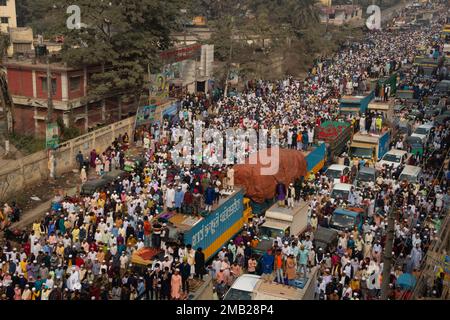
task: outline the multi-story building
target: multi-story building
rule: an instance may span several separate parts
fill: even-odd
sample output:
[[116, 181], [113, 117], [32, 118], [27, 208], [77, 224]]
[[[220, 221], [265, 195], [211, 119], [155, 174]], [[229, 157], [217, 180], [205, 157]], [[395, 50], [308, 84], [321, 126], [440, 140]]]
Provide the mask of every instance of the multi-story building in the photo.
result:
[[[85, 132], [100, 125], [114, 122], [129, 116], [135, 114], [138, 102], [121, 94], [116, 94], [100, 99], [89, 100], [87, 89], [90, 77], [95, 73], [101, 72], [101, 67], [88, 67], [72, 68], [60, 63], [50, 63], [53, 110], [52, 122], [61, 118], [66, 126], [75, 127]], [[48, 111], [47, 64], [32, 59], [28, 60], [16, 60], [10, 59], [4, 63], [7, 73], [8, 87], [14, 103], [14, 129], [19, 133], [45, 137], [46, 124]]]
[[0, 0], [0, 31], [4, 33], [8, 33], [8, 28], [16, 28], [17, 26], [16, 8], [15, 4], [15, 0]]
[[362, 22], [362, 7], [358, 5], [335, 5], [333, 6], [323, 6], [320, 11], [319, 15], [321, 23], [325, 24], [338, 25], [338, 26], [349, 23]]

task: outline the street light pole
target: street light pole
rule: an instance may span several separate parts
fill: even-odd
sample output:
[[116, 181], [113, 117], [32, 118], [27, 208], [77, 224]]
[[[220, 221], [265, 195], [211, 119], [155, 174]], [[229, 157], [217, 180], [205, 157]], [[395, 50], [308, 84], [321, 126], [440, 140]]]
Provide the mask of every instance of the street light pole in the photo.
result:
[[47, 123], [51, 123], [53, 119], [52, 120], [53, 113], [53, 109], [52, 90], [52, 78], [51, 74], [49, 56], [47, 55], [47, 103], [47, 109], [48, 107], [47, 114]]

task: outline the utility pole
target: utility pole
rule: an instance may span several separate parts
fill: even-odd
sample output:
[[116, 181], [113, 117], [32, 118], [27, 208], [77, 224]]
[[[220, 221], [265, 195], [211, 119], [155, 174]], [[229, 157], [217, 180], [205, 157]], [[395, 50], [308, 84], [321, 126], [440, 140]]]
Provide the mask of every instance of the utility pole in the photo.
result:
[[387, 234], [384, 253], [383, 262], [382, 284], [381, 287], [381, 300], [386, 300], [388, 296], [391, 269], [393, 260], [392, 250], [393, 250], [394, 233], [395, 225], [394, 227], [395, 221], [395, 200], [396, 196], [394, 194], [394, 200], [388, 214], [388, 223]]
[[150, 68], [150, 64], [149, 62], [147, 66], [148, 78], [148, 105], [152, 104], [151, 103], [151, 95], [152, 91], [151, 84], [151, 75]]
[[48, 107], [47, 114], [47, 123], [51, 123], [53, 119], [53, 109], [52, 90], [52, 77], [50, 67], [50, 62], [48, 54], [47, 56], [47, 104], [47, 109]]
[[234, 17], [231, 17], [231, 29], [230, 46], [229, 55], [228, 68], [226, 78], [224, 93], [224, 97], [227, 97], [228, 91], [228, 85], [231, 68], [232, 55], [233, 47], [233, 39], [234, 21]]

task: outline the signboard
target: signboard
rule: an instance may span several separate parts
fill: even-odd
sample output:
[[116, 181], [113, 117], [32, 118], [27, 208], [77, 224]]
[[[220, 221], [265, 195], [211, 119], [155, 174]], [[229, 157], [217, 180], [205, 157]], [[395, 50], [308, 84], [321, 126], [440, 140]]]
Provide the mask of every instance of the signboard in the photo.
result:
[[165, 64], [170, 63], [182, 61], [184, 60], [195, 59], [199, 58], [201, 55], [201, 51], [202, 45], [200, 44], [196, 44], [194, 45], [188, 46], [176, 49], [164, 51], [160, 53], [160, 57], [163, 61]]
[[163, 113], [163, 117], [167, 115], [171, 116], [176, 114], [178, 111], [178, 107], [182, 104], [179, 102], [175, 102], [164, 109]]
[[58, 147], [59, 143], [59, 128], [57, 124], [58, 123], [49, 123], [48, 125], [47, 123], [46, 134], [46, 148], [49, 149], [54, 149]]
[[200, 247], [204, 249], [208, 248], [211, 245], [239, 220], [242, 218], [243, 212], [243, 193], [242, 190], [226, 201], [218, 208], [208, 216], [199, 222], [190, 230], [185, 235], [185, 244], [191, 244], [194, 249]]
[[149, 124], [153, 121], [155, 117], [155, 113], [157, 106], [155, 105], [148, 105], [150, 106], [145, 106], [139, 107], [139, 108], [136, 115], [136, 121], [135, 125], [136, 127]]

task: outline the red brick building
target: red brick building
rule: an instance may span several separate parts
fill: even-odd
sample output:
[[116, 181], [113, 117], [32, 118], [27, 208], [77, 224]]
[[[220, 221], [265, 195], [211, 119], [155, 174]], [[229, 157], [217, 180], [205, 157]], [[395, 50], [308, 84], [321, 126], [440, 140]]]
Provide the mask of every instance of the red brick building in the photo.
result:
[[[53, 115], [53, 121], [60, 117], [66, 126], [76, 127], [85, 132], [100, 125], [111, 123], [135, 114], [138, 102], [118, 95], [95, 101], [87, 101], [87, 91], [89, 80], [93, 74], [101, 72], [101, 67], [91, 67], [71, 68], [59, 63], [52, 63], [50, 67], [52, 78], [53, 104], [54, 108]], [[47, 110], [47, 65], [39, 62], [35, 63], [31, 60], [9, 60], [3, 64], [7, 70], [8, 86], [15, 106], [14, 113], [14, 125], [16, 133], [45, 137]]]

